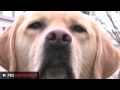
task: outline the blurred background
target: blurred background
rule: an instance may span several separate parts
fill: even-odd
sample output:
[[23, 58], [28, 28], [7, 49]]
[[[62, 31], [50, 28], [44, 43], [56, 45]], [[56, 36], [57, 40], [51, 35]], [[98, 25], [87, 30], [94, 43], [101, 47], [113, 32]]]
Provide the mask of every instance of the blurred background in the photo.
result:
[[0, 11], [0, 32], [1, 32], [15, 20], [15, 18], [16, 18], [23, 12], [25, 11]]
[[[0, 33], [2, 33], [7, 26], [11, 25], [16, 18], [22, 13], [25, 11], [0, 11]], [[0, 71], [7, 71], [5, 69], [0, 66]]]

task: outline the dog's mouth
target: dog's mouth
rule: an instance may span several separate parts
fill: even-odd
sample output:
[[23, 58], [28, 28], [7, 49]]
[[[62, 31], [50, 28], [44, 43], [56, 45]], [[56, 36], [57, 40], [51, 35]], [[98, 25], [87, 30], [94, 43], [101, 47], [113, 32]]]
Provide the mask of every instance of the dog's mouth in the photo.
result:
[[46, 42], [44, 46], [44, 51], [43, 55], [44, 55], [43, 57], [42, 64], [40, 68], [40, 79], [73, 79], [74, 77], [73, 73], [72, 70], [73, 72], [71, 65], [72, 67], [70, 57], [71, 56], [70, 53], [71, 55], [70, 47], [64, 48], [60, 49], [62, 48], [53, 48], [53, 47], [49, 45], [50, 44]]
[[48, 65], [47, 63], [46, 67], [44, 67], [42, 71], [40, 76], [42, 76], [39, 78], [44, 79], [69, 79], [73, 77], [69, 75], [71, 74], [70, 73], [67, 67], [68, 66], [66, 66], [59, 60], [53, 60], [55, 61], [51, 61]]

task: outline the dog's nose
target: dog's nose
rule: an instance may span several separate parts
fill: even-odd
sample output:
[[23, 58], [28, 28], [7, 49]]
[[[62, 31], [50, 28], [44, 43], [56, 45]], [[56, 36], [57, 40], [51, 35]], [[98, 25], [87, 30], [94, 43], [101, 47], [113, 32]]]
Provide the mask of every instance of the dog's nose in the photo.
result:
[[53, 30], [55, 31], [51, 31], [51, 32], [47, 34], [46, 38], [50, 43], [51, 45], [59, 47], [64, 47], [68, 45], [72, 40], [71, 36], [64, 31], [62, 30]]

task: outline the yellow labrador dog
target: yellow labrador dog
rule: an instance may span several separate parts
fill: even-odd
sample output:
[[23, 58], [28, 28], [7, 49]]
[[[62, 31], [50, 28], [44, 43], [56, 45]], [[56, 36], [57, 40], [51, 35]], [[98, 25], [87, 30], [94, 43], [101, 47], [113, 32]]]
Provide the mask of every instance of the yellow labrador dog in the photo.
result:
[[108, 77], [114, 73], [119, 67], [120, 63], [120, 54], [118, 51], [102, 31], [98, 24], [88, 16], [79, 11], [37, 11], [35, 12], [26, 12], [19, 16], [19, 18], [15, 20], [13, 24], [7, 28], [6, 29], [0, 36], [0, 65], [10, 72], [34, 72], [32, 71], [41, 73], [40, 74], [40, 78], [43, 79], [98, 79], [103, 79]]

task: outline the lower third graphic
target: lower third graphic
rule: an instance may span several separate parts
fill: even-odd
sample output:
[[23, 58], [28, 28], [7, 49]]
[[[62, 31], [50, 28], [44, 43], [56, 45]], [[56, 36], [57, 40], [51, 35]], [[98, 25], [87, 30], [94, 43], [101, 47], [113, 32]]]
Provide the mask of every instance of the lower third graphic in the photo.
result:
[[0, 79], [39, 79], [39, 73], [37, 72], [0, 72]]

